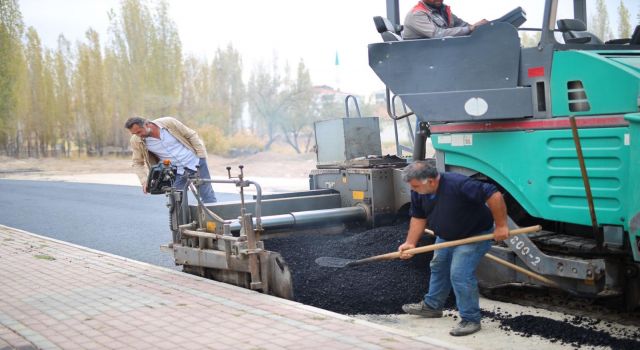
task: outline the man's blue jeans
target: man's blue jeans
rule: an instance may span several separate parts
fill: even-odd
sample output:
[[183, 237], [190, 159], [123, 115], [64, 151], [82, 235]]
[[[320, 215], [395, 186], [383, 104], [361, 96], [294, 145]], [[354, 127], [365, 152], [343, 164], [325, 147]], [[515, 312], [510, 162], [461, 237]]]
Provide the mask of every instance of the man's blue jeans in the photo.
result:
[[[206, 183], [199, 186], [198, 189], [203, 202], [208, 203], [212, 203], [217, 202], [214, 191], [210, 183]], [[197, 172], [187, 169], [186, 168], [182, 175], [177, 175], [176, 180], [174, 183], [173, 187], [178, 190], [187, 190], [187, 181], [189, 176]], [[199, 165], [200, 179], [210, 179], [210, 175], [207, 164], [205, 158], [200, 158]]]
[[[428, 293], [424, 297], [425, 304], [434, 309], [441, 310], [443, 307], [452, 287], [455, 294], [457, 306], [462, 320], [479, 323], [481, 318], [479, 303], [479, 291], [475, 272], [480, 259], [488, 252], [491, 246], [491, 241], [480, 242], [436, 250], [430, 264], [431, 274]], [[438, 237], [434, 243], [441, 243], [446, 241]]]

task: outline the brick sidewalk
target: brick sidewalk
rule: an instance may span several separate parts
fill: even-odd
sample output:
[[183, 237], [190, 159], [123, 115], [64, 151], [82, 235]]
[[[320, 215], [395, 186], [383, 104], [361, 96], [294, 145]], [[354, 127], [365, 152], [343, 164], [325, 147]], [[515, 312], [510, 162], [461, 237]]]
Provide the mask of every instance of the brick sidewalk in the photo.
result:
[[309, 306], [175, 271], [92, 250], [0, 225], [0, 349], [204, 349], [438, 349], [450, 346], [429, 338], [416, 337], [388, 328]]

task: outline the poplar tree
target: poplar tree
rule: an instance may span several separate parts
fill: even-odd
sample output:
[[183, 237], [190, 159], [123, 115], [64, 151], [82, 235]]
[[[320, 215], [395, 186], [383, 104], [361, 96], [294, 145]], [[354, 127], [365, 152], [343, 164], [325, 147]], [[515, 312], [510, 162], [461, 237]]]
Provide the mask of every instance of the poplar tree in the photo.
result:
[[122, 81], [123, 86], [130, 96], [127, 100], [131, 106], [130, 113], [135, 114], [165, 115], [175, 113], [179, 104], [180, 82], [182, 71], [182, 61], [181, 44], [177, 30], [173, 22], [168, 16], [168, 4], [164, 1], [160, 2], [156, 10], [155, 17], [145, 3], [139, 0], [123, 0], [119, 16], [111, 11], [110, 16], [111, 24], [110, 29], [115, 60], [119, 66], [121, 74], [127, 75]]
[[631, 16], [629, 11], [624, 4], [625, 3], [621, 0], [618, 9], [619, 20], [618, 23], [618, 38], [631, 38], [631, 26], [630, 22]]
[[166, 1], [161, 1], [157, 6], [155, 15], [152, 19], [150, 37], [150, 57], [148, 57], [148, 65], [145, 74], [148, 80], [152, 83], [146, 92], [146, 99], [151, 100], [147, 106], [149, 112], [157, 116], [166, 115], [175, 115], [179, 102], [180, 86], [179, 82], [181, 78], [182, 70], [182, 61], [181, 42], [175, 24], [170, 18], [168, 14], [168, 5]]
[[589, 31], [591, 32], [603, 41], [607, 41], [612, 37], [611, 32], [608, 14], [607, 8], [604, 0], [596, 0], [596, 7], [595, 12], [589, 25]]
[[78, 47], [78, 60], [75, 81], [78, 119], [81, 123], [81, 126], [84, 130], [84, 136], [87, 147], [87, 153], [91, 155], [95, 154], [102, 155], [106, 142], [108, 130], [105, 126], [106, 124], [106, 117], [108, 112], [105, 99], [105, 76], [102, 53], [98, 34], [94, 29], [89, 29], [86, 33], [86, 38], [89, 43], [80, 43]]
[[26, 35], [27, 40], [26, 49], [26, 59], [28, 71], [27, 90], [27, 112], [24, 119], [24, 132], [27, 144], [27, 157], [40, 157], [43, 127], [45, 123], [46, 104], [45, 77], [45, 65], [41, 41], [37, 32], [33, 27], [28, 27]]
[[17, 0], [1, 0], [0, 5], [0, 145], [9, 154], [17, 157], [21, 156], [21, 137], [20, 119], [24, 117], [26, 105], [25, 97], [26, 93], [26, 66], [23, 47], [21, 39], [24, 34], [24, 26]]
[[60, 35], [57, 42], [58, 46], [55, 52], [54, 74], [55, 107], [53, 111], [59, 128], [58, 136], [60, 140], [61, 151], [65, 156], [69, 157], [75, 128], [73, 116], [72, 103], [72, 89], [71, 85], [72, 77], [72, 58], [70, 42], [62, 35]]
[[181, 98], [179, 106], [179, 114], [184, 117], [188, 117], [200, 124], [211, 118], [211, 103], [212, 97], [211, 87], [213, 80], [211, 76], [212, 73], [209, 66], [206, 61], [202, 61], [192, 56], [188, 56], [183, 63], [183, 73], [181, 81]]
[[50, 156], [52, 151], [56, 151], [58, 139], [60, 131], [56, 113], [55, 114], [56, 104], [56, 99], [54, 75], [55, 65], [55, 59], [53, 51], [49, 49], [45, 49], [43, 55], [42, 88], [43, 94], [43, 102], [42, 100], [43, 111], [40, 119], [40, 123], [37, 127], [39, 135], [40, 154], [43, 156]]
[[211, 69], [213, 100], [213, 113], [217, 116], [216, 121], [220, 123], [220, 126], [227, 135], [232, 135], [242, 129], [242, 112], [244, 104], [246, 100], [246, 89], [242, 80], [242, 59], [240, 53], [229, 43], [224, 50], [219, 48], [217, 50], [213, 60]]

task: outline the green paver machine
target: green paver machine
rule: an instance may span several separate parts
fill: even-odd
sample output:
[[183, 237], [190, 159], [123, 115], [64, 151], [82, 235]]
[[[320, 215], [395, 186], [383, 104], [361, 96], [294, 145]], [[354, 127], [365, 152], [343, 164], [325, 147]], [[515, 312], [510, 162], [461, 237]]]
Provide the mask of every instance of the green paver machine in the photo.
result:
[[[521, 7], [465, 36], [439, 39], [402, 40], [400, 34], [398, 0], [387, 0], [387, 18], [378, 17], [373, 20], [384, 41], [369, 45], [369, 65], [387, 87], [387, 109], [397, 131], [404, 118], [413, 137], [411, 148], [400, 144], [396, 133], [397, 155], [381, 155], [378, 118], [347, 118], [320, 122], [315, 124], [318, 164], [309, 176], [309, 191], [262, 196], [259, 184], [244, 179], [244, 173], [220, 182], [234, 183], [243, 194], [244, 187], [255, 186], [257, 194], [253, 201], [188, 205], [185, 195], [175, 191], [168, 194], [174, 240], [168, 247], [176, 262], [189, 272], [291, 299], [292, 295], [290, 271], [279, 253], [265, 250], [262, 242], [271, 235], [298, 233], [310, 229], [334, 232], [351, 223], [373, 227], [387, 224], [398, 212], [407, 208], [410, 198], [408, 186], [401, 181], [401, 169], [407, 164], [403, 152], [411, 149], [412, 159], [425, 159], [427, 142], [433, 144], [436, 164], [441, 171], [454, 171], [496, 184], [506, 197], [512, 227], [542, 224], [543, 232], [527, 236], [516, 236], [492, 247], [492, 254], [555, 281], [562, 290], [590, 297], [625, 296], [628, 309], [640, 305], [640, 30], [636, 28], [633, 37], [604, 43], [586, 30], [586, 0], [546, 0], [541, 28], [520, 28], [527, 18]], [[488, 260], [482, 263], [477, 273], [482, 287], [492, 288], [510, 285], [540, 285], [537, 281]], [[537, 47], [522, 48], [518, 32], [527, 30], [541, 33]], [[559, 8], [572, 8], [573, 16], [558, 18]], [[397, 116], [396, 103], [409, 107], [411, 111]]]
[[[553, 279], [565, 290], [591, 297], [625, 295], [627, 307], [634, 308], [640, 305], [640, 106], [640, 30], [637, 26], [632, 37], [604, 42], [586, 30], [586, 0], [546, 0], [541, 28], [518, 28], [526, 21], [525, 12], [519, 8], [463, 37], [402, 41], [398, 34], [398, 1], [388, 0], [387, 4], [389, 20], [379, 19], [375, 22], [384, 42], [369, 45], [369, 64], [387, 87], [415, 113], [418, 124], [413, 157], [424, 159], [424, 145], [428, 137], [436, 151], [435, 158], [440, 171], [455, 171], [496, 184], [505, 195], [512, 225], [542, 224], [545, 230], [535, 235], [514, 237], [492, 248], [492, 254]], [[478, 270], [481, 285], [489, 288], [513, 284], [536, 283], [486, 259]], [[522, 48], [518, 31], [535, 30], [541, 34], [537, 47]], [[560, 18], [558, 14], [572, 8], [573, 18]]]

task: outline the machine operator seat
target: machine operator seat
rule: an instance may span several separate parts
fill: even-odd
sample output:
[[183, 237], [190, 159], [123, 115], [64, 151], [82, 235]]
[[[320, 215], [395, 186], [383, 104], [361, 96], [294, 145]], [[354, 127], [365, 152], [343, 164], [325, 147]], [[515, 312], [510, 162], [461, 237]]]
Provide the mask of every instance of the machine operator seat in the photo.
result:
[[635, 45], [640, 45], [640, 25], [637, 25], [631, 37], [632, 38], [627, 38], [613, 39], [606, 41], [605, 44], [619, 44], [626, 45], [624, 44]]
[[635, 28], [631, 38], [630, 39], [630, 45], [640, 45], [640, 25], [637, 25]]
[[402, 25], [395, 26], [391, 21], [384, 17], [380, 16], [374, 16], [373, 20], [377, 30], [381, 35], [382, 39], [386, 42], [393, 41], [401, 41], [403, 40], [400, 34], [402, 30]]
[[503, 16], [491, 22], [503, 22], [508, 23], [512, 25], [516, 28], [519, 28], [522, 24], [526, 22], [527, 18], [526, 17], [526, 13], [521, 7], [517, 7], [509, 12]]
[[603, 41], [593, 34], [587, 31], [585, 23], [578, 19], [559, 19], [557, 23], [558, 28], [562, 33], [565, 43], [570, 44], [583, 44], [604, 45]]

